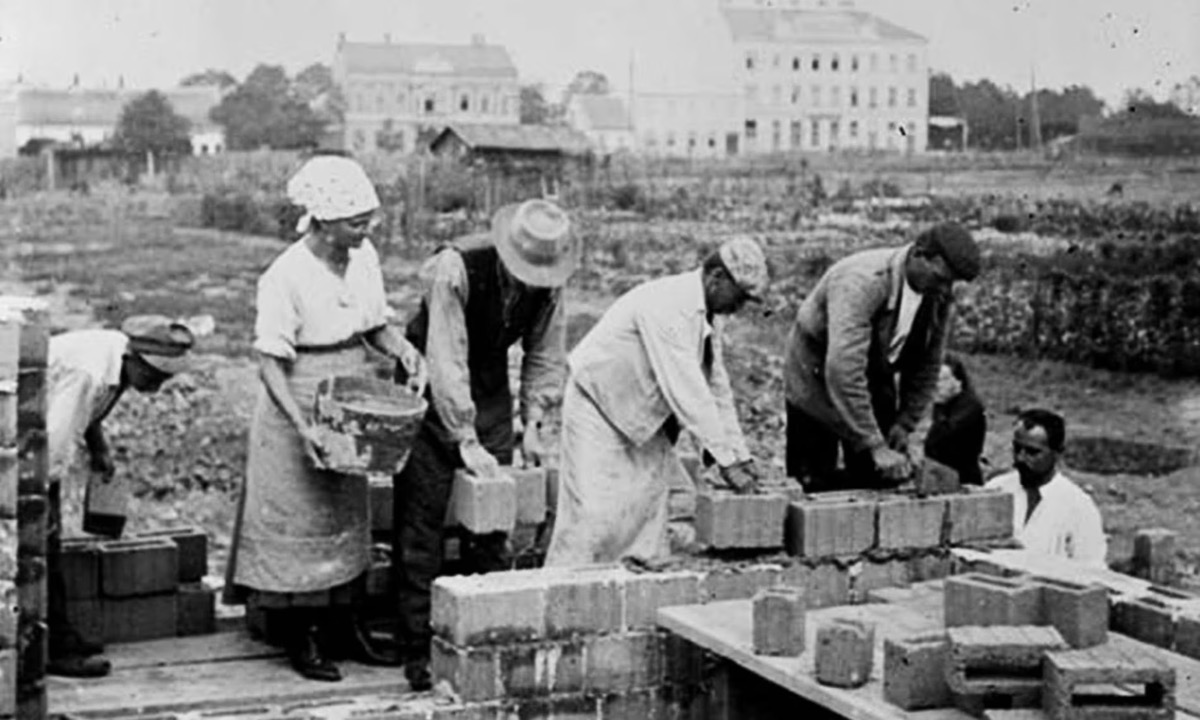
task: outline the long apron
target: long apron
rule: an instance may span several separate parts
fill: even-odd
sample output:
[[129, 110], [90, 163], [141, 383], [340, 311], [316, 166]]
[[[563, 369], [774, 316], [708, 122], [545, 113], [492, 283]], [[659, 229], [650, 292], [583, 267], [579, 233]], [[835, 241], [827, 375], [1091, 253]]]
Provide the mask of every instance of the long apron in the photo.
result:
[[653, 559], [669, 554], [668, 527], [668, 493], [670, 485], [685, 482], [685, 471], [666, 432], [660, 431], [640, 446], [632, 444], [607, 419], [591, 399], [573, 381], [569, 381], [564, 394], [559, 475], [560, 483], [554, 528], [545, 566], [573, 566], [617, 561], [623, 558]]
[[[370, 536], [368, 483], [366, 477], [315, 469], [307, 458], [301, 436], [261, 385], [250, 430], [246, 479], [243, 484], [227, 571], [226, 602], [244, 600], [244, 593], [231, 591], [248, 589], [278, 593], [309, 593], [334, 588], [353, 580], [369, 568]], [[317, 382], [332, 375], [372, 375], [364, 346], [340, 350], [298, 354], [288, 378], [289, 387], [301, 410], [311, 415]]]

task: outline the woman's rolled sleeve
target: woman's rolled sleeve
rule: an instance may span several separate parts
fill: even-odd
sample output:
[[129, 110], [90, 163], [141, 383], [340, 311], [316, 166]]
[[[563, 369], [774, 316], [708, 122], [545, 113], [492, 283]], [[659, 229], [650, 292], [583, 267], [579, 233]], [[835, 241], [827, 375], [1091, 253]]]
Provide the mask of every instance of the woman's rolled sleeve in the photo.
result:
[[295, 305], [285, 285], [276, 273], [268, 272], [259, 279], [257, 293], [254, 349], [261, 353], [292, 362], [296, 357], [296, 342], [300, 318]]

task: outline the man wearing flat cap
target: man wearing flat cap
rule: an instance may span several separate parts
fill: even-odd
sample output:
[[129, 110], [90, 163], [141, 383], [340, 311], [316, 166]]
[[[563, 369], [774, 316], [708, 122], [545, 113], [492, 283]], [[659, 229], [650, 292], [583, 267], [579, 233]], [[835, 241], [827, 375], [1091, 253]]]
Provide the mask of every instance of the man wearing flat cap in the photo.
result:
[[554, 530], [545, 566], [575, 566], [629, 559], [651, 563], [668, 554], [668, 491], [673, 481], [686, 477], [674, 445], [681, 429], [691, 431], [719, 467], [722, 480], [739, 492], [753, 492], [758, 478], [738, 420], [722, 352], [722, 317], [736, 312], [748, 302], [760, 302], [769, 278], [763, 250], [751, 239], [738, 236], [709, 255], [699, 269], [644, 282], [618, 299], [574, 349], [569, 359], [570, 373], [563, 400], [559, 490]]
[[47, 544], [49, 650], [48, 673], [67, 676], [92, 677], [108, 674], [109, 662], [98, 656], [104, 648], [83, 638], [68, 622], [61, 564], [61, 487], [83, 449], [90, 470], [111, 478], [115, 466], [101, 425], [128, 387], [144, 393], [155, 393], [167, 379], [184, 369], [195, 338], [187, 326], [162, 316], [145, 315], [127, 318], [120, 330], [92, 329], [67, 332], [52, 337], [49, 343], [47, 432], [51, 472], [49, 534]]
[[[787, 413], [787, 473], [811, 491], [898, 485], [913, 472], [909, 436], [930, 406], [950, 325], [954, 282], [973, 280], [980, 272], [980, 251], [969, 232], [957, 224], [945, 222], [925, 230], [908, 246], [865, 250], [837, 261], [821, 278], [799, 308], [789, 338], [784, 370]], [[844, 470], [837, 471], [839, 445], [842, 449]]]
[[[541, 429], [545, 410], [559, 402], [565, 371], [565, 312], [562, 289], [577, 265], [579, 249], [566, 212], [547, 200], [531, 200], [501, 208], [492, 219], [491, 232], [464, 237], [437, 252], [421, 269], [423, 296], [419, 312], [408, 325], [407, 338], [424, 353], [428, 367], [430, 408], [403, 472], [396, 478], [394, 511], [396, 583], [399, 595], [401, 643], [407, 648], [406, 675], [415, 690], [430, 685], [428, 665], [431, 633], [429, 623], [431, 584], [442, 568], [443, 529], [455, 471], [461, 467], [478, 476], [491, 476], [512, 462], [515, 441], [512, 392], [508, 372], [508, 348], [520, 341], [523, 350], [519, 400], [523, 428], [521, 452], [525, 464], [542, 464]], [[464, 537], [462, 558], [473, 571], [489, 571], [505, 567], [505, 535]]]

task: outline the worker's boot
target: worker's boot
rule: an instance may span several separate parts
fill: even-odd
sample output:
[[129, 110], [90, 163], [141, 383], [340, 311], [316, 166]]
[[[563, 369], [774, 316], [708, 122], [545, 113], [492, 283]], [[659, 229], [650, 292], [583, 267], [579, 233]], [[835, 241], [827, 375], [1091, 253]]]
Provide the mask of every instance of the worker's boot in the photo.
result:
[[405, 655], [404, 672], [412, 691], [419, 692], [430, 690], [433, 684], [430, 669], [430, 655], [431, 639], [427, 637], [420, 640], [412, 640], [408, 643]]
[[288, 649], [290, 663], [297, 672], [307, 679], [330, 682], [343, 680], [339, 669], [322, 651], [320, 640], [321, 631], [318, 614], [293, 610], [296, 622], [291, 629], [292, 635]]
[[79, 654], [66, 654], [62, 655], [51, 655], [46, 664], [46, 673], [51, 675], [80, 678], [94, 678], [106, 676], [111, 672], [111, 663], [105, 658], [98, 656], [86, 656]]

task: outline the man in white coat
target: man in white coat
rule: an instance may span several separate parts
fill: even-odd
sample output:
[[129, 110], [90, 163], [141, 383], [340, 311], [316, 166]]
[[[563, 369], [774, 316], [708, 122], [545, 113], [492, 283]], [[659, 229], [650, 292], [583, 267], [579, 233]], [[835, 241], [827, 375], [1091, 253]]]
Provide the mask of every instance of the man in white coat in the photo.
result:
[[1018, 415], [1013, 440], [1013, 470], [986, 483], [988, 488], [1006, 491], [1014, 495], [1014, 536], [1027, 551], [1069, 559], [1097, 568], [1106, 568], [1107, 543], [1099, 510], [1090, 496], [1056, 469], [1065, 443], [1065, 422], [1060, 415], [1044, 409], [1029, 409]]
[[670, 478], [684, 472], [673, 447], [681, 428], [692, 432], [719, 467], [722, 480], [741, 492], [753, 492], [757, 478], [736, 413], [721, 350], [721, 316], [736, 312], [748, 301], [760, 301], [769, 279], [763, 251], [748, 237], [727, 241], [696, 270], [648, 281], [618, 298], [567, 359], [570, 373], [563, 401], [559, 495], [555, 524], [545, 566], [567, 566], [609, 562], [626, 558], [649, 561], [667, 554], [667, 500]]

